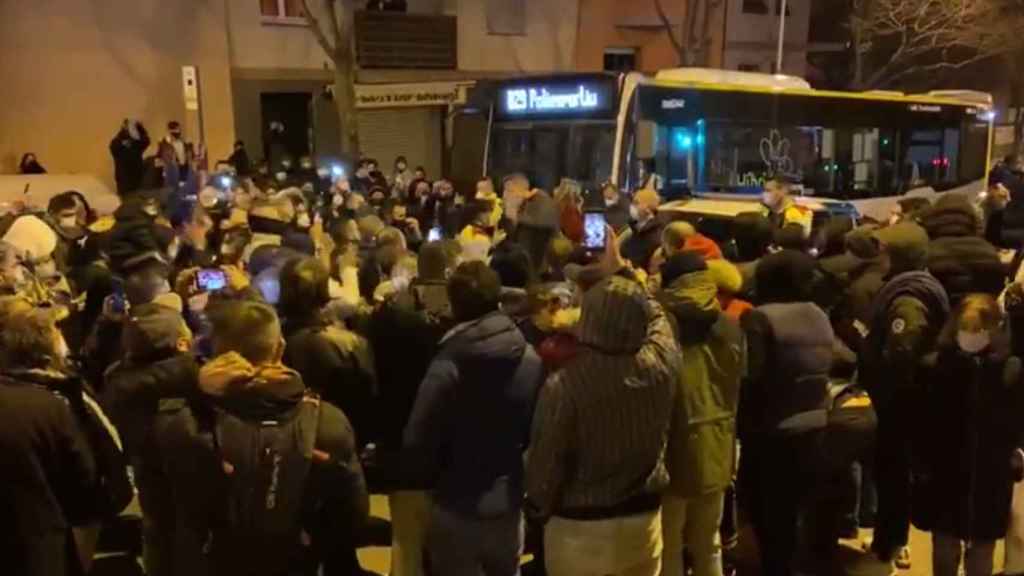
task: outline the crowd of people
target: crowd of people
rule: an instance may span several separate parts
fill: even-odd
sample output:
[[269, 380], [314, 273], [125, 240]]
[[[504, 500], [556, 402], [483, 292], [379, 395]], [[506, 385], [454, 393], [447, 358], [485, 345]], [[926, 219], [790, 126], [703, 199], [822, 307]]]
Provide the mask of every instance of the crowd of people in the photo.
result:
[[[784, 178], [769, 181], [762, 200], [718, 236], [663, 209], [655, 186], [626, 192], [609, 185], [589, 195], [569, 179], [550, 192], [533, 188], [524, 173], [462, 191], [398, 157], [389, 176], [367, 158], [352, 172], [285, 157], [251, 167], [243, 145], [210, 175], [172, 122], [158, 149], [160, 175], [146, 177], [149, 137], [139, 123], [127, 120], [111, 144], [123, 203], [112, 215], [96, 214], [79, 193], [60, 194], [39, 211], [29, 206], [0, 220], [0, 445], [4, 458], [2, 507], [14, 524], [0, 550], [12, 575], [88, 574], [98, 537], [137, 494], [142, 511], [140, 552], [147, 574], [363, 574], [355, 551], [375, 538], [368, 493], [388, 494], [392, 575], [515, 575], [526, 552], [535, 574], [717, 576], [733, 572], [729, 557], [743, 521], [754, 528], [763, 575], [838, 574], [837, 542], [873, 526], [871, 550], [881, 562], [907, 568], [910, 523], [933, 534], [935, 575], [991, 575], [995, 541], [1007, 537], [1014, 484], [1024, 476], [1021, 375], [1024, 286], [1011, 253], [1024, 222], [1024, 165], [1012, 159], [994, 171], [980, 203], [949, 194], [934, 203], [906, 198], [888, 222], [859, 222], [837, 215], [815, 230], [810, 211], [794, 203]], [[604, 213], [604, 246], [583, 246], [585, 214]]]

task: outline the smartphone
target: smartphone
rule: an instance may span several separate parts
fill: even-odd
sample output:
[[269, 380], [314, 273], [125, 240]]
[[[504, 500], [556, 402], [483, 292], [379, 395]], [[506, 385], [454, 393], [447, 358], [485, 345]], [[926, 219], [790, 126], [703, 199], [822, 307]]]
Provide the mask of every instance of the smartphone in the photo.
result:
[[604, 211], [589, 211], [584, 213], [584, 234], [583, 245], [586, 250], [591, 251], [597, 251], [604, 250], [606, 242], [606, 217]]
[[427, 241], [430, 242], [438, 241], [442, 240], [443, 236], [442, 230], [440, 226], [436, 226], [429, 229], [427, 236]]
[[198, 289], [205, 292], [212, 292], [224, 289], [227, 285], [226, 275], [223, 270], [214, 268], [198, 270], [196, 278], [196, 284]]

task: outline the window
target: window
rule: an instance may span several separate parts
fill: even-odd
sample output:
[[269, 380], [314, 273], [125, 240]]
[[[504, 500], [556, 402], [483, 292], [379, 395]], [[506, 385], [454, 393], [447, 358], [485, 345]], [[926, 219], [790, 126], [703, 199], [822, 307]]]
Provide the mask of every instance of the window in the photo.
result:
[[636, 69], [637, 59], [636, 48], [607, 48], [604, 52], [604, 70], [611, 72], [628, 72]]
[[303, 25], [307, 24], [302, 0], [260, 0], [260, 5], [261, 19], [264, 23], [281, 24]]
[[761, 70], [760, 65], [756, 64], [744, 63], [746, 64], [739, 64], [738, 69], [739, 71], [750, 72], [760, 72]]
[[743, 0], [742, 8], [742, 12], [749, 14], [769, 14], [769, 8], [766, 0]]
[[[781, 15], [781, 11], [783, 0], [776, 0], [775, 11], [775, 16]], [[788, 0], [786, 7], [786, 15], [787, 17], [791, 16], [791, 6], [792, 0]]]
[[496, 35], [526, 35], [526, 17], [525, 0], [487, 0], [486, 5], [487, 34]]

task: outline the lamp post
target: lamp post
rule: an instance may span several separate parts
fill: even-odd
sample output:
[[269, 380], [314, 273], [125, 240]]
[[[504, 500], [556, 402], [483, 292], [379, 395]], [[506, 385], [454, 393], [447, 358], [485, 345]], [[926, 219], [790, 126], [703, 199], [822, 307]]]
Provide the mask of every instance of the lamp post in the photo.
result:
[[780, 0], [781, 3], [777, 53], [776, 70], [776, 74], [781, 74], [782, 70], [784, 50], [784, 45], [785, 29], [787, 5], [787, 0]]

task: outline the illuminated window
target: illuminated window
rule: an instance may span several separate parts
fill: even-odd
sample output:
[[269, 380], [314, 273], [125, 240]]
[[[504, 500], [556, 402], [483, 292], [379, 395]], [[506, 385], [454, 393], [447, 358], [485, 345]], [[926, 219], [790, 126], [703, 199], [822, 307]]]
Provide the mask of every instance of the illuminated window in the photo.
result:
[[302, 0], [260, 0], [260, 7], [261, 19], [264, 23], [279, 24], [283, 24], [306, 25], [305, 13]]

